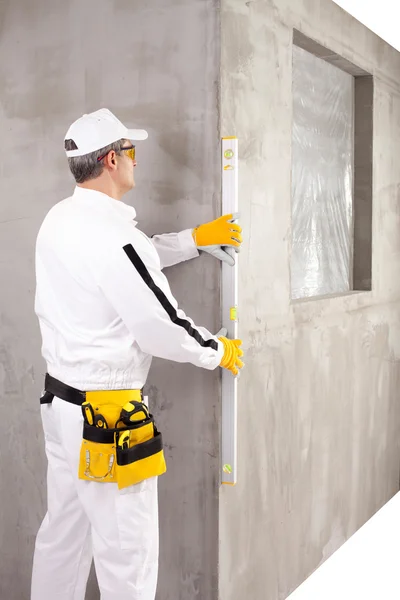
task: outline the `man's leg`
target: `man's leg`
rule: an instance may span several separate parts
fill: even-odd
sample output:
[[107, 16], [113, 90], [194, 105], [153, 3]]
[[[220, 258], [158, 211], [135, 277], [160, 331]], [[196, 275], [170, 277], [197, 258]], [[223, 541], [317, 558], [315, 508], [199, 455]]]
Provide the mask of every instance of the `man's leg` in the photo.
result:
[[87, 581], [92, 558], [90, 524], [78, 496], [75, 482], [62, 445], [57, 416], [53, 404], [42, 405], [42, 418], [46, 443], [46, 453], [48, 460], [47, 490], [48, 494], [48, 510], [37, 536], [36, 542], [32, 577], [31, 600], [84, 600]]
[[[155, 600], [158, 572], [158, 554], [159, 546], [157, 478], [153, 478], [121, 491], [113, 484], [94, 484], [91, 499], [87, 496], [85, 500], [93, 506], [91, 517], [94, 561], [102, 600]], [[94, 489], [94, 486], [101, 486], [107, 490]], [[102, 503], [96, 502], [96, 497], [102, 498]]]
[[102, 600], [155, 600], [158, 569], [158, 504], [157, 477], [119, 491], [117, 484], [92, 481], [85, 481], [78, 479], [79, 456], [82, 439], [82, 414], [79, 408], [56, 398], [53, 403], [58, 415], [59, 425], [63, 447], [81, 504], [90, 522], [96, 572]]

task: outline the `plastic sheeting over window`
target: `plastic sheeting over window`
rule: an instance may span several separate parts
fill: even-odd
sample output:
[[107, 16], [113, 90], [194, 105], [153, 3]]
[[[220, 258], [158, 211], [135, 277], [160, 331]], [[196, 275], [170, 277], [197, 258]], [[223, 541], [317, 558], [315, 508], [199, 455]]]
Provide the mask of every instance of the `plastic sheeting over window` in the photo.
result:
[[295, 46], [293, 50], [293, 120], [292, 143], [292, 239], [291, 262], [291, 290], [293, 299], [347, 292], [351, 287], [353, 187], [354, 101], [354, 80], [352, 76]]

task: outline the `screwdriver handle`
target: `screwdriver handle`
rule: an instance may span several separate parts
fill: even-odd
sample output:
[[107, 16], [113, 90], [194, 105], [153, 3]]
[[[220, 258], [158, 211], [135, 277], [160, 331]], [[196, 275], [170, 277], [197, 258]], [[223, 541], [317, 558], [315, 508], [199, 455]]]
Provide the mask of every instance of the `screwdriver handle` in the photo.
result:
[[129, 449], [130, 433], [129, 431], [123, 431], [120, 435], [119, 433], [118, 442], [118, 446], [123, 449]]
[[94, 425], [95, 421], [95, 416], [94, 411], [92, 406], [89, 402], [85, 401], [82, 405], [82, 410], [83, 416], [86, 422], [90, 425]]

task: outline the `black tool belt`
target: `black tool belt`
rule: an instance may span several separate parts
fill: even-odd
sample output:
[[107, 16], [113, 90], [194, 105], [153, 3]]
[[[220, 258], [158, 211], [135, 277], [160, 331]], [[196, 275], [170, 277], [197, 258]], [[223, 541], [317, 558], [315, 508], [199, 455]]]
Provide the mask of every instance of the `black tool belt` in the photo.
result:
[[86, 401], [86, 392], [79, 390], [68, 385], [47, 374], [46, 373], [45, 380], [45, 387], [44, 385], [45, 392], [40, 400], [40, 404], [51, 404], [55, 396], [70, 403], [80, 406]]
[[55, 396], [68, 402], [80, 406], [85, 401], [86, 393], [61, 382], [48, 374], [45, 375], [45, 392], [40, 400], [40, 404], [51, 404]]

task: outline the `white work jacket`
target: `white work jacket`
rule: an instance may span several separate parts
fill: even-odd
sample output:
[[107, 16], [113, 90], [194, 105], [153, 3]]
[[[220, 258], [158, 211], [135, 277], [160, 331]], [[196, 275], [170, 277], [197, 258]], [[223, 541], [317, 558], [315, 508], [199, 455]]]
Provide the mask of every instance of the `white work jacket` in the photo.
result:
[[199, 255], [189, 230], [149, 238], [136, 227], [135, 210], [126, 204], [97, 191], [76, 187], [73, 195], [55, 205], [46, 216], [39, 232], [36, 245], [36, 289], [35, 310], [38, 317], [43, 341], [42, 352], [50, 375], [71, 386], [84, 391], [100, 389], [140, 389], [145, 384], [153, 356], [180, 362], [188, 362], [207, 369], [214, 369], [220, 364], [223, 353], [223, 344], [204, 328], [198, 327], [179, 308], [161, 269]]

